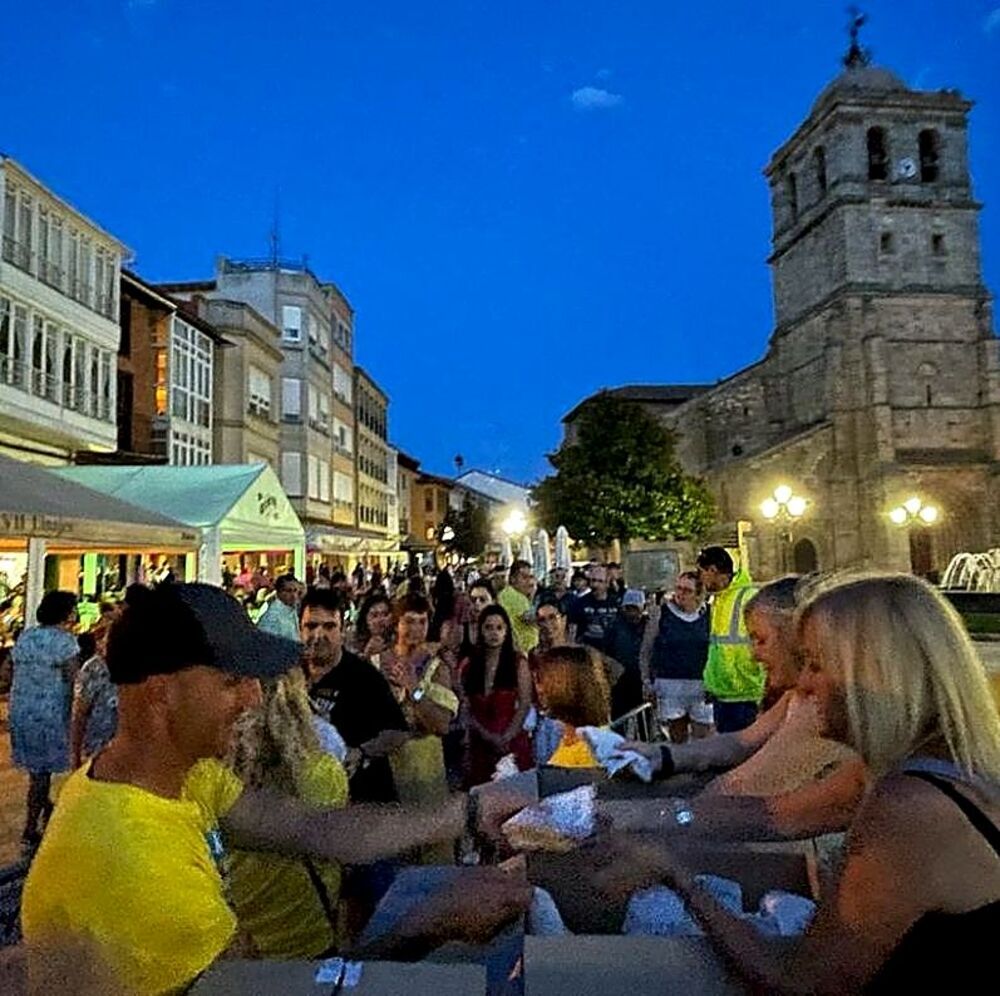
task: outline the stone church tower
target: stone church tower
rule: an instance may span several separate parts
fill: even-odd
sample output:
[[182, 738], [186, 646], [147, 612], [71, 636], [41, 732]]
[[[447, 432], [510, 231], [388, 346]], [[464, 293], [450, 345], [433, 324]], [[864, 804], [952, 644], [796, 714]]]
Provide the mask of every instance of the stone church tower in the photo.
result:
[[[677, 431], [680, 457], [689, 470], [706, 475], [719, 499], [724, 520], [752, 522], [753, 558], [762, 577], [792, 567], [866, 565], [940, 573], [956, 551], [984, 549], [1000, 542], [997, 477], [1000, 457], [1000, 365], [979, 253], [978, 214], [967, 163], [967, 117], [971, 104], [955, 91], [913, 91], [891, 72], [871, 65], [856, 50], [844, 71], [820, 94], [806, 119], [766, 166], [773, 214], [772, 254], [775, 327], [765, 358], [663, 416]], [[807, 514], [786, 529], [768, 525], [760, 514], [760, 502], [781, 481], [809, 499]], [[913, 495], [941, 510], [938, 523], [895, 526], [887, 512]]]

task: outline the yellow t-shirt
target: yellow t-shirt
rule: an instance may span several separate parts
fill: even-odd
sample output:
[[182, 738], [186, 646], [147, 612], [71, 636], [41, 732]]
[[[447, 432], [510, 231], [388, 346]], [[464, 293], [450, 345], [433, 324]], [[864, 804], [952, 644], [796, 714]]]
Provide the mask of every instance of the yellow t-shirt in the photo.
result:
[[508, 584], [499, 594], [497, 600], [507, 613], [511, 620], [513, 641], [517, 651], [527, 654], [537, 646], [539, 640], [538, 627], [523, 621], [520, 617], [531, 610], [533, 603], [524, 595]]
[[73, 774], [66, 783], [27, 880], [22, 903], [22, 923], [30, 957], [44, 958], [46, 949], [70, 945], [94, 952], [127, 991], [142, 994], [167, 993], [187, 986], [231, 944], [237, 921], [226, 900], [223, 881], [210, 844], [220, 818], [242, 793], [242, 784], [221, 765], [200, 767], [189, 791], [187, 784], [180, 800], [165, 798], [135, 786], [90, 779], [88, 764]]
[[[331, 923], [303, 859], [262, 852], [249, 852], [233, 850], [230, 871], [230, 895], [242, 931], [248, 933], [261, 956], [279, 959], [300, 959], [313, 958], [340, 944], [342, 939], [335, 923]], [[335, 758], [324, 753], [316, 753], [307, 760], [298, 789], [299, 798], [307, 804], [319, 808], [342, 808], [348, 802], [348, 782], [345, 770]], [[331, 911], [336, 915], [341, 887], [341, 869], [334, 863], [314, 861], [312, 866], [325, 891]]]
[[595, 768], [600, 766], [589, 744], [574, 728], [567, 726], [559, 745], [546, 763], [550, 766], [566, 768]]

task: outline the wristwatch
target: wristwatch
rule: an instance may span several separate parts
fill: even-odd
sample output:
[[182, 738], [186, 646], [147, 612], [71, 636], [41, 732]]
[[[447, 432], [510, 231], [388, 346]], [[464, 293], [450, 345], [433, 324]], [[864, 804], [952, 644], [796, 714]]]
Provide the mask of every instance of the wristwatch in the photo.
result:
[[690, 827], [694, 822], [694, 812], [689, 807], [675, 809], [673, 814], [675, 822], [679, 827]]
[[672, 800], [668, 803], [668, 807], [661, 810], [659, 814], [660, 818], [667, 822], [672, 821], [679, 828], [685, 829], [693, 825], [695, 818], [693, 811], [686, 805], [683, 800]]

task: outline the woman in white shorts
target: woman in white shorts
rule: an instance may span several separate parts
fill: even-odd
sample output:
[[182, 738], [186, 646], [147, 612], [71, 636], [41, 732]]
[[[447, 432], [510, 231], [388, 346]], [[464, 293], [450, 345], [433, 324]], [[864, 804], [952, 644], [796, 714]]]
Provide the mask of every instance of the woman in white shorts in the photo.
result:
[[683, 743], [691, 736], [698, 738], [711, 732], [713, 721], [713, 707], [706, 701], [704, 685], [702, 679], [709, 649], [709, 616], [704, 602], [702, 585], [697, 572], [687, 571], [677, 577], [674, 591], [652, 615], [650, 622], [656, 633], [650, 659], [650, 671], [660, 724], [665, 725], [672, 743]]

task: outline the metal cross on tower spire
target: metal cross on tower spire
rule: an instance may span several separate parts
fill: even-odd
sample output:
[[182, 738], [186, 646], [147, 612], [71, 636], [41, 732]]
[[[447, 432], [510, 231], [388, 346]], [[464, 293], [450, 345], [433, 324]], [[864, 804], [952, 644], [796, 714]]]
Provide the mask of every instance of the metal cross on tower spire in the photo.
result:
[[860, 29], [867, 21], [867, 15], [854, 5], [847, 9], [850, 16], [848, 28], [851, 45], [843, 59], [844, 66], [850, 69], [866, 66], [870, 63], [870, 51], [860, 45], [859, 38]]

